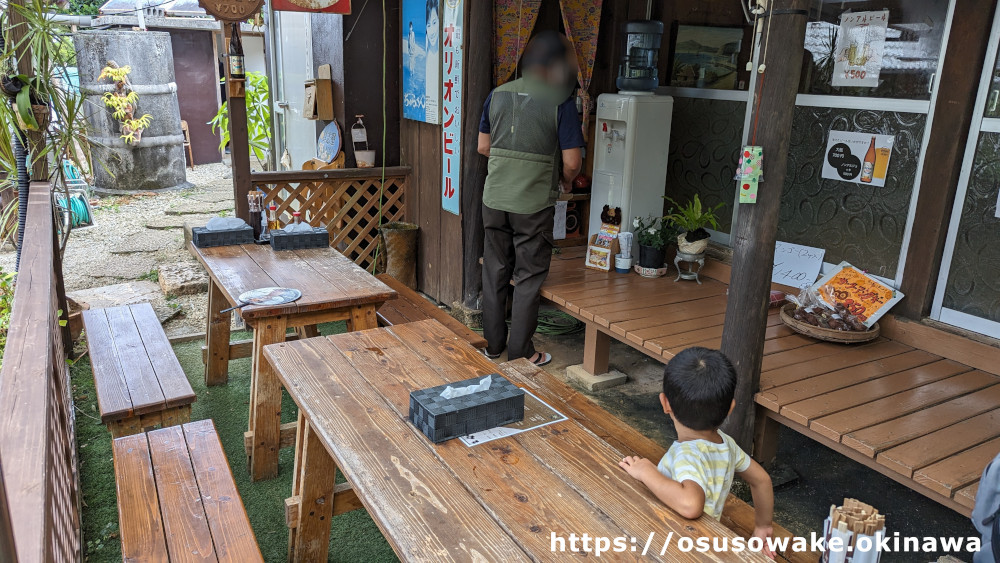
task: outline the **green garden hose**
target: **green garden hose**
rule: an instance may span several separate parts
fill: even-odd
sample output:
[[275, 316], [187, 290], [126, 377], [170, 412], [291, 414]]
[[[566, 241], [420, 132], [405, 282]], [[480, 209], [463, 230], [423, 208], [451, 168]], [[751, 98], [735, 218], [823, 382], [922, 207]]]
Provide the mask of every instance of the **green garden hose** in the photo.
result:
[[568, 314], [554, 310], [540, 310], [538, 316], [538, 325], [536, 331], [538, 333], [550, 336], [571, 335], [579, 332], [584, 329], [584, 324]]
[[69, 203], [67, 206], [66, 198], [61, 196], [57, 198], [57, 204], [64, 209], [68, 210], [70, 214], [71, 227], [78, 227], [92, 224], [88, 205], [82, 194], [71, 194], [69, 198]]

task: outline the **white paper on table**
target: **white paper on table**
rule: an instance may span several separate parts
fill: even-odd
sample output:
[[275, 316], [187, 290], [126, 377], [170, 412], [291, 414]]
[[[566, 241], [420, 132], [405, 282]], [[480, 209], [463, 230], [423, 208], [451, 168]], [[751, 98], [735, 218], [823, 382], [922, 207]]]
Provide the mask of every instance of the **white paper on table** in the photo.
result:
[[[568, 419], [565, 415], [556, 410], [533, 394], [529, 390], [524, 390], [526, 409], [525, 420], [505, 426], [497, 427], [457, 438], [469, 448], [483, 443], [514, 435]], [[534, 415], [529, 415], [527, 405], [537, 404], [539, 410], [546, 410], [549, 412], [541, 413], [534, 411]], [[537, 414], [547, 415], [548, 419], [534, 422], [530, 419], [538, 418]]]
[[553, 231], [553, 238], [556, 240], [562, 240], [566, 238], [567, 203], [567, 201], [557, 201], [555, 204], [555, 209]]

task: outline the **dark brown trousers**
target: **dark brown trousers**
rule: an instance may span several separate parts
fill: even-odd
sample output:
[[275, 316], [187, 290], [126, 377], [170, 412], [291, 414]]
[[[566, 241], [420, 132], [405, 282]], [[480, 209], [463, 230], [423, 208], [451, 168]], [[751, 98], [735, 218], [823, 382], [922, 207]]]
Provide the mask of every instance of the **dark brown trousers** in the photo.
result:
[[[507, 345], [509, 359], [529, 358], [535, 354], [532, 338], [536, 330], [540, 300], [540, 289], [548, 273], [554, 241], [552, 232], [554, 213], [553, 206], [532, 214], [517, 214], [495, 210], [483, 205], [483, 216], [485, 239], [483, 265], [483, 318], [484, 336], [488, 342], [487, 352], [499, 355]], [[509, 335], [506, 320], [506, 306], [512, 278], [514, 283]]]

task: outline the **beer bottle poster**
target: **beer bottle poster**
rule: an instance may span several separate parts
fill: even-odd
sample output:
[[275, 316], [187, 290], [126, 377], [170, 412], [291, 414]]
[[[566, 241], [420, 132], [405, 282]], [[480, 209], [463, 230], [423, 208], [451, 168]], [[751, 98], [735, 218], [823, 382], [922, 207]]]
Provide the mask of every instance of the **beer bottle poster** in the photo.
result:
[[829, 136], [821, 174], [822, 178], [851, 182], [878, 187], [884, 187], [891, 156], [894, 139], [893, 135], [887, 135], [831, 130]]

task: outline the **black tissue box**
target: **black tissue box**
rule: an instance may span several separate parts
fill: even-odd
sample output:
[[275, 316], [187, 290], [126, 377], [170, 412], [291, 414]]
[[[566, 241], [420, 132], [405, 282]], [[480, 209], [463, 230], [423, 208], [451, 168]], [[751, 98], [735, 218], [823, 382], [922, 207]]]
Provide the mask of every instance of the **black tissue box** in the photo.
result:
[[192, 243], [199, 248], [205, 248], [231, 245], [250, 244], [254, 243], [254, 238], [253, 229], [248, 225], [244, 225], [236, 229], [222, 230], [215, 231], [209, 230], [205, 227], [196, 227], [192, 228]]
[[274, 230], [270, 232], [270, 243], [273, 250], [292, 250], [329, 247], [330, 243], [329, 232], [324, 228], [314, 227], [311, 232], [304, 232], [290, 233], [283, 230]]
[[457, 388], [478, 384], [486, 375], [411, 392], [409, 404], [409, 421], [433, 442], [438, 443], [457, 437], [501, 426], [522, 420], [524, 416], [524, 391], [494, 372], [490, 389], [451, 399], [444, 399], [439, 395], [449, 386]]

